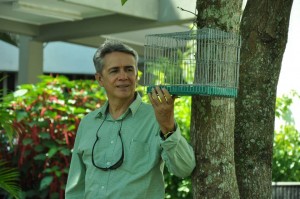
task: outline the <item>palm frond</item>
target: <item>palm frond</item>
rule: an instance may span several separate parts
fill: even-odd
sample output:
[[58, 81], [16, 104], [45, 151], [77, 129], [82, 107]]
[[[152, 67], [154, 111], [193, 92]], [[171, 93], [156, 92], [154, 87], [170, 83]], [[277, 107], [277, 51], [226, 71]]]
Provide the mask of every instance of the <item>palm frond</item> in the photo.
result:
[[[2, 90], [0, 88], [0, 133], [1, 133], [8, 138], [8, 142], [12, 145], [13, 138], [16, 136], [16, 132], [13, 125], [13, 120], [15, 119], [14, 115], [10, 114], [9, 110], [10, 104], [9, 104], [12, 99], [13, 95], [11, 94], [4, 96], [1, 95]], [[2, 77], [4, 78], [0, 78], [0, 82], [4, 80], [3, 79], [7, 78], [7, 76]], [[5, 131], [2, 131], [3, 130]]]
[[10, 195], [17, 199], [19, 199], [19, 195], [21, 191], [21, 189], [18, 183], [17, 183], [19, 176], [19, 172], [14, 168], [10, 168], [5, 165], [7, 163], [1, 160], [0, 161], [0, 189], [2, 189], [8, 193]]

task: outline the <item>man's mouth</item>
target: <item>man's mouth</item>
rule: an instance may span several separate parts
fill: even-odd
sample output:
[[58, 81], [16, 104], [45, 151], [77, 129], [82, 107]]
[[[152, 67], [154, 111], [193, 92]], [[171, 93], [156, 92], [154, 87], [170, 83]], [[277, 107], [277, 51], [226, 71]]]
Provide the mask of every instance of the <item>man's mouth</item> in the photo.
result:
[[126, 88], [130, 86], [126, 84], [127, 85], [118, 85], [115, 87], [120, 88]]

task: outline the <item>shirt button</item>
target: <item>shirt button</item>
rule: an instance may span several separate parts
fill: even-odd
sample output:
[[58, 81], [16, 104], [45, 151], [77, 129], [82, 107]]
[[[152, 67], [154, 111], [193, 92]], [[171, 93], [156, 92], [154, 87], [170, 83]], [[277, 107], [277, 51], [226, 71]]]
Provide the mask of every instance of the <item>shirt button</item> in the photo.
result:
[[105, 163], [109, 166], [110, 164], [111, 166], [111, 162], [110, 162]]
[[102, 186], [101, 185], [101, 189], [104, 189], [106, 187]]
[[111, 144], [115, 143], [113, 142], [115, 141], [111, 141]]

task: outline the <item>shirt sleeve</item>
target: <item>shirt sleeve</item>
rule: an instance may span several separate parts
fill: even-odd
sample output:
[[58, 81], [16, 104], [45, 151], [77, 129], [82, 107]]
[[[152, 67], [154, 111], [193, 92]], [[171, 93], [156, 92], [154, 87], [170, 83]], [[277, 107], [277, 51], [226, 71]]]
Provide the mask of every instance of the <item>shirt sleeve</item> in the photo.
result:
[[177, 127], [176, 131], [170, 136], [165, 140], [161, 139], [161, 145], [163, 149], [162, 153], [162, 157], [165, 162], [167, 167], [169, 171], [170, 172], [179, 177], [185, 177], [189, 176], [192, 172], [196, 165], [195, 157], [193, 148], [181, 134], [180, 129], [181, 128]]
[[85, 171], [86, 169], [84, 164], [82, 160], [82, 154], [78, 148], [80, 142], [80, 138], [82, 133], [83, 126], [83, 122], [81, 122], [77, 131], [76, 137], [71, 160], [68, 177], [65, 193], [65, 198], [68, 199], [80, 199], [84, 198], [85, 184], [84, 179], [85, 181]]

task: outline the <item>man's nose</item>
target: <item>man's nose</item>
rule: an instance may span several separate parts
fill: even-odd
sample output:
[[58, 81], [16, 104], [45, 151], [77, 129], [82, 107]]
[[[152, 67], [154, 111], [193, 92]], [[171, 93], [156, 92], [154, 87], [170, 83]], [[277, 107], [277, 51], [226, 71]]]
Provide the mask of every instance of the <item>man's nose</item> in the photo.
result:
[[119, 76], [119, 80], [123, 80], [128, 78], [128, 76], [125, 70], [120, 70]]

